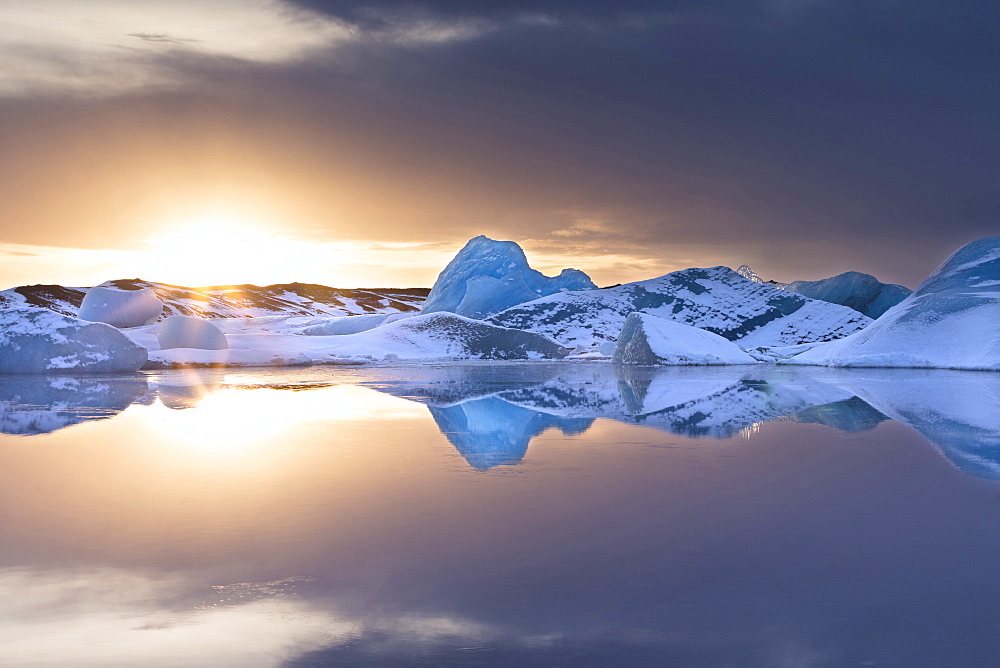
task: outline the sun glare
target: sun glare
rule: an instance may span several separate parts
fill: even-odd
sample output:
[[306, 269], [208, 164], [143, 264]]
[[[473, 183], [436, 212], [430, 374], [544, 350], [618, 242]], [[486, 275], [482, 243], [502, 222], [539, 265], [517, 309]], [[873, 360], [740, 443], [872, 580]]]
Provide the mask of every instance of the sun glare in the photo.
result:
[[317, 248], [309, 242], [256, 225], [243, 223], [227, 218], [214, 217], [181, 224], [149, 240], [154, 249], [154, 264], [149, 275], [163, 276], [161, 280], [191, 286], [222, 285], [241, 283], [277, 283], [294, 281], [304, 266], [316, 260]]
[[[363, 387], [343, 385], [301, 391], [261, 388], [247, 390], [215, 387], [211, 384], [161, 387], [160, 402], [149, 413], [149, 419], [159, 432], [168, 433], [177, 441], [215, 450], [226, 450], [266, 442], [309, 422], [325, 421], [329, 422], [421, 419], [427, 416], [426, 408], [421, 404], [410, 402]], [[176, 410], [181, 403], [193, 410]], [[184, 401], [177, 401], [179, 394]]]

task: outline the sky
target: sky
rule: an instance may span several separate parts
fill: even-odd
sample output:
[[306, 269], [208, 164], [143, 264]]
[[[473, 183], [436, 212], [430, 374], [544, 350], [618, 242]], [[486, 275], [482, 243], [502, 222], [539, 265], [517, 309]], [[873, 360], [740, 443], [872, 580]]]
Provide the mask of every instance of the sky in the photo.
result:
[[551, 274], [568, 265], [585, 271], [600, 285], [647, 278], [686, 267], [748, 264], [767, 279], [812, 280], [855, 269], [914, 288], [957, 246], [1000, 230], [1000, 4], [991, 1], [833, 0], [505, 0], [0, 0], [0, 284], [0, 288], [33, 283], [88, 285], [126, 276], [180, 284], [314, 282], [343, 287], [427, 286], [466, 240], [479, 234], [520, 242], [533, 266]]

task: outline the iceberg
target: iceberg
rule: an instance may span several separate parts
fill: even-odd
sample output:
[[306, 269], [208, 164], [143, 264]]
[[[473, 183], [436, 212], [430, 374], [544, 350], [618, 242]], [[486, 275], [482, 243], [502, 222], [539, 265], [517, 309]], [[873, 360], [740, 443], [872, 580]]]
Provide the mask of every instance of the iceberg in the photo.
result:
[[130, 372], [138, 370], [147, 360], [147, 351], [109, 324], [89, 322], [61, 315], [47, 309], [23, 307], [0, 311], [0, 373], [37, 373], [90, 372], [107, 373]]
[[565, 269], [556, 277], [547, 277], [529, 266], [523, 251], [517, 243], [510, 241], [496, 241], [481, 235], [470, 240], [449, 263], [437, 278], [422, 308], [422, 313], [445, 311], [472, 318], [483, 318], [513, 306], [544, 296], [566, 291], [592, 289], [596, 287], [585, 273], [574, 269]]
[[644, 313], [634, 312], [627, 317], [613, 354], [613, 362], [620, 364], [659, 365], [710, 365], [753, 364], [760, 363], [734, 343], [714, 333], [694, 327]]
[[180, 348], [207, 350], [226, 350], [229, 346], [224, 333], [216, 326], [209, 321], [198, 317], [175, 315], [167, 318], [160, 325], [157, 331], [158, 342], [162, 350]]
[[779, 361], [784, 364], [796, 364], [853, 367], [898, 367], [1000, 370], [1000, 237], [988, 237], [973, 242], [956, 251], [914, 292], [865, 329], [840, 340], [818, 345], [798, 355]]
[[787, 285], [787, 290], [818, 300], [847, 306], [873, 319], [877, 319], [889, 309], [905, 299], [912, 291], [901, 285], [880, 283], [873, 275], [852, 271], [829, 278], [815, 281], [795, 281]]
[[745, 349], [828, 341], [846, 336], [867, 326], [872, 320], [850, 308], [816, 300], [749, 280], [725, 266], [709, 268], [693, 268], [675, 272], [656, 278], [603, 289], [569, 291], [544, 297], [510, 308], [486, 319], [494, 324], [539, 333], [570, 347], [600, 350], [600, 343], [617, 340], [628, 314], [639, 311], [715, 333]]
[[107, 286], [96, 286], [88, 290], [82, 301], [79, 311], [79, 319], [88, 321], [105, 323], [120, 328], [143, 326], [155, 322], [159, 317], [163, 309], [163, 305], [152, 288], [145, 288], [137, 290], [125, 290]]

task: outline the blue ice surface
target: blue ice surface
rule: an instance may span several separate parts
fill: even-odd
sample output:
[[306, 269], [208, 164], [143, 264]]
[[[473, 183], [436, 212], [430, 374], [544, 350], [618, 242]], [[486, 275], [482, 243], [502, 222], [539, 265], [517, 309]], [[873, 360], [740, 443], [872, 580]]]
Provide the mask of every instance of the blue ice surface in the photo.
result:
[[483, 318], [521, 303], [562, 291], [597, 288], [584, 272], [568, 268], [555, 277], [547, 277], [529, 266], [523, 251], [517, 243], [510, 241], [496, 241], [481, 235], [470, 240], [449, 263], [438, 277], [422, 309], [423, 313], [446, 311], [473, 318]]

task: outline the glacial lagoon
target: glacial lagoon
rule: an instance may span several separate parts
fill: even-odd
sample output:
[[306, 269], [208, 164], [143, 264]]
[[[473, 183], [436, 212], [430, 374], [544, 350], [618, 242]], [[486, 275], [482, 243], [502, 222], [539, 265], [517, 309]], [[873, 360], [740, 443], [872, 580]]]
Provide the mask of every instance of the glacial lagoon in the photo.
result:
[[656, 368], [602, 364], [482, 363], [465, 365], [178, 371], [116, 376], [4, 376], [0, 385], [0, 665], [37, 666], [607, 665], [932, 666], [996, 665], [1000, 650], [1000, 373], [979, 372], [772, 367]]

